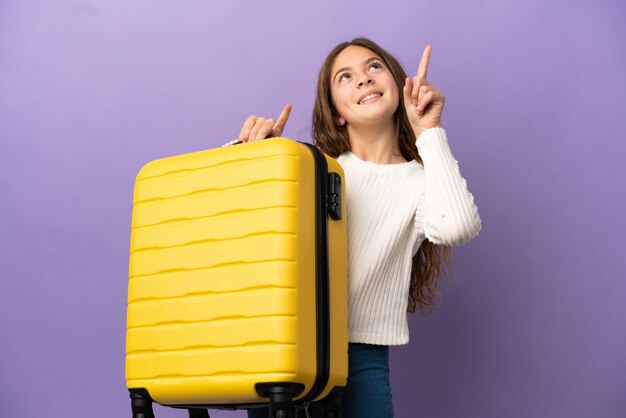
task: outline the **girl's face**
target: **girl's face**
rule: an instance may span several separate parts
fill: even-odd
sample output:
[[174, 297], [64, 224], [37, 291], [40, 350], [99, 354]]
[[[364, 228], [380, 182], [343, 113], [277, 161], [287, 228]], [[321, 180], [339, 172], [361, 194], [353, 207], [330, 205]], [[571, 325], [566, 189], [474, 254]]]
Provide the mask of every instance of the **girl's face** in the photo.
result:
[[336, 109], [341, 118], [336, 122], [342, 125], [364, 126], [383, 123], [393, 123], [393, 117], [399, 102], [399, 94], [397, 86], [391, 73], [380, 57], [370, 50], [364, 47], [351, 45], [345, 48], [336, 58], [331, 69], [331, 95]]

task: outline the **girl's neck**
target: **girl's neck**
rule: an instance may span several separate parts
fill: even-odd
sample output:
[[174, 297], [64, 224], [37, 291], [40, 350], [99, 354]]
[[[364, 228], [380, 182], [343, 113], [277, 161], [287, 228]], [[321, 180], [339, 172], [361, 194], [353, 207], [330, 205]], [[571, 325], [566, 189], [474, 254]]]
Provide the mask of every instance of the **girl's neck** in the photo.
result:
[[348, 124], [347, 129], [352, 153], [356, 155], [359, 159], [379, 164], [394, 164], [407, 162], [400, 152], [396, 137], [395, 121], [392, 120], [391, 123], [357, 127]]

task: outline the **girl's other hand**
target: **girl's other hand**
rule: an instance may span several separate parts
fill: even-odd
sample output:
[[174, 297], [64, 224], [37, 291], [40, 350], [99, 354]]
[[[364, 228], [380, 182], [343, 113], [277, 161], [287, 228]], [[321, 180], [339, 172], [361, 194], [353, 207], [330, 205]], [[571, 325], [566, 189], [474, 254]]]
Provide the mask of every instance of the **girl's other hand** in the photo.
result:
[[248, 118], [245, 122], [237, 139], [242, 142], [248, 142], [259, 141], [267, 138], [281, 136], [292, 109], [291, 104], [287, 104], [284, 108], [277, 120], [260, 117], [253, 115]]
[[416, 138], [425, 130], [429, 128], [441, 126], [441, 118], [445, 100], [444, 95], [435, 87], [426, 80], [431, 49], [432, 45], [427, 45], [423, 53], [419, 66], [417, 74], [412, 80], [407, 76], [403, 90], [404, 106]]

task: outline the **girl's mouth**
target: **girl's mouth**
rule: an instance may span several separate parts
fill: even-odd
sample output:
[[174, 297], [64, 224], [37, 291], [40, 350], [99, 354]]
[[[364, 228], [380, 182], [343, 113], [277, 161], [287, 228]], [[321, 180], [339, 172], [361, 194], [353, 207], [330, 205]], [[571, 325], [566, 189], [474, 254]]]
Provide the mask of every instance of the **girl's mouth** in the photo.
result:
[[358, 103], [359, 105], [366, 104], [377, 99], [378, 98], [382, 96], [382, 93], [373, 93], [369, 94], [360, 99]]

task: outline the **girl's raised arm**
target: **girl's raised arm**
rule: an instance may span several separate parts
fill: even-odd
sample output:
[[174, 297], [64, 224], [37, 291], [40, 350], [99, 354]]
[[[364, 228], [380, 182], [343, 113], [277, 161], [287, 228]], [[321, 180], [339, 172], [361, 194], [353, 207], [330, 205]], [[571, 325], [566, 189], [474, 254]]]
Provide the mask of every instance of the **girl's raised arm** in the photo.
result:
[[416, 226], [424, 231], [426, 237], [433, 243], [451, 246], [458, 246], [474, 238], [481, 230], [481, 222], [473, 195], [469, 192], [466, 181], [461, 175], [457, 160], [452, 155], [445, 130], [441, 126], [441, 118], [446, 98], [437, 88], [426, 80], [432, 46], [428, 44], [423, 52], [416, 76], [412, 80], [407, 76], [403, 91], [405, 108], [416, 138], [416, 146], [423, 161], [426, 183], [424, 199], [416, 215]]
[[417, 140], [416, 144], [423, 161], [426, 184], [424, 198], [416, 213], [416, 226], [424, 232], [426, 237], [433, 243], [454, 246], [462, 245], [478, 235], [481, 228], [481, 221], [473, 195], [469, 192], [466, 180], [461, 174], [458, 163], [451, 152], [445, 130], [441, 128], [432, 128], [423, 132]]

